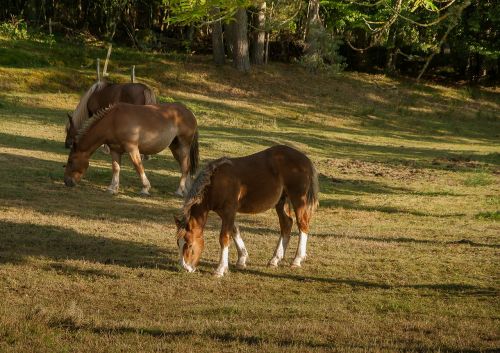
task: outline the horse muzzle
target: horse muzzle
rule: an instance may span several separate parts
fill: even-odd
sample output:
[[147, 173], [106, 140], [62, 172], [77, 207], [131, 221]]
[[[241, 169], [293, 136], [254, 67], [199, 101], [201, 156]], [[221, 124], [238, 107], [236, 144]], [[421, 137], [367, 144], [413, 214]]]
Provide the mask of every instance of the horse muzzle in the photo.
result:
[[74, 187], [76, 184], [73, 178], [69, 177], [65, 177], [64, 180], [65, 185], [68, 187]]

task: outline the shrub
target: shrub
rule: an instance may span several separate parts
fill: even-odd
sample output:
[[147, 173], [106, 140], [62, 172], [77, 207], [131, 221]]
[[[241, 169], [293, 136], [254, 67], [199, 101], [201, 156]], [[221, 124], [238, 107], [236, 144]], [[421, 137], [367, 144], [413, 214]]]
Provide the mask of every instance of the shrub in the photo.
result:
[[10, 21], [5, 22], [0, 24], [0, 34], [7, 37], [11, 39], [28, 39], [27, 23], [22, 19], [18, 19], [13, 16]]

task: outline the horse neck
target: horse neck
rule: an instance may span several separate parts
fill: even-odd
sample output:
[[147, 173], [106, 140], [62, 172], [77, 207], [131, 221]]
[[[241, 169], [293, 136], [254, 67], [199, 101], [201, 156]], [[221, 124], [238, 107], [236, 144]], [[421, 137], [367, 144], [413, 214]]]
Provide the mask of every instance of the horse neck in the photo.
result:
[[200, 204], [196, 204], [191, 207], [190, 213], [190, 217], [188, 222], [191, 228], [191, 231], [201, 237], [208, 218], [208, 214], [209, 210], [204, 201]]
[[103, 128], [103, 124], [106, 124], [106, 118], [104, 118], [93, 126], [82, 136], [78, 142], [77, 147], [78, 151], [86, 152], [90, 155], [94, 153], [96, 149], [105, 142], [107, 129]]

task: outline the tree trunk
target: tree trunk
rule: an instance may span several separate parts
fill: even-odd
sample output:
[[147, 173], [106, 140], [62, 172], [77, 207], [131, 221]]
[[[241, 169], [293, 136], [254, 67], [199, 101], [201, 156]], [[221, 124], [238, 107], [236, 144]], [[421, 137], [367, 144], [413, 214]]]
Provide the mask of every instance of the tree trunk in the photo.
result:
[[390, 28], [389, 31], [387, 47], [387, 57], [385, 69], [385, 73], [388, 75], [393, 75], [396, 71], [396, 62], [398, 49], [396, 43], [397, 39], [398, 25], [397, 19]]
[[233, 21], [228, 24], [224, 24], [223, 29], [224, 31], [223, 36], [226, 53], [227, 53], [228, 57], [232, 58], [233, 56], [234, 36], [235, 26], [235, 22]]
[[250, 69], [249, 51], [248, 47], [247, 26], [248, 26], [246, 8], [239, 8], [236, 13], [235, 17], [236, 21], [233, 28], [234, 28], [233, 57], [233, 64], [237, 70], [244, 72], [248, 72]]
[[307, 20], [306, 24], [305, 33], [305, 39], [306, 45], [305, 50], [307, 54], [313, 53], [315, 51], [317, 36], [318, 32], [323, 30], [323, 25], [321, 21], [319, 13], [320, 5], [320, 0], [309, 0]]
[[265, 38], [266, 37], [265, 28], [265, 18], [266, 2], [262, 1], [259, 5], [259, 9], [254, 19], [254, 25], [255, 29], [252, 37], [253, 41], [252, 50], [252, 63], [258, 65], [262, 65], [264, 62]]
[[[223, 39], [222, 30], [222, 25], [220, 20], [215, 22], [211, 25], [212, 29], [212, 40], [213, 58], [216, 65], [224, 65], [225, 61], [224, 43]], [[218, 17], [220, 13], [220, 9], [216, 7], [212, 9], [212, 14], [214, 17]]]

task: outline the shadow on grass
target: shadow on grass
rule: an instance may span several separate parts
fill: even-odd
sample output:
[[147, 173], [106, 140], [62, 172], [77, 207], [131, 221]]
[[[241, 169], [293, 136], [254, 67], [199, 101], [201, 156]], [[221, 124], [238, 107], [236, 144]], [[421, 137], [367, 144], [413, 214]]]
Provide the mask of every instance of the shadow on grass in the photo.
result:
[[267, 344], [274, 344], [283, 347], [293, 347], [322, 348], [332, 348], [336, 345], [333, 343], [326, 343], [309, 340], [280, 339], [275, 340], [253, 335], [248, 335], [236, 334], [232, 332], [207, 332], [203, 335], [215, 341], [227, 344], [232, 343], [242, 343], [248, 346], [261, 346]]
[[43, 139], [32, 137], [16, 135], [9, 134], [0, 132], [0, 146], [29, 150], [35, 151], [39, 151], [50, 152], [64, 155], [67, 157], [69, 154], [69, 150], [64, 148], [64, 143], [52, 140]]
[[248, 273], [258, 276], [271, 278], [288, 280], [306, 283], [328, 283], [338, 285], [347, 285], [353, 287], [367, 288], [388, 290], [403, 289], [431, 290], [440, 292], [445, 295], [462, 296], [498, 296], [498, 289], [491, 287], [481, 287], [465, 284], [450, 283], [424, 284], [393, 285], [381, 283], [358, 280], [305, 276], [297, 274], [272, 273], [255, 270], [247, 269], [242, 270], [234, 269], [235, 272]]
[[463, 239], [454, 241], [443, 241], [424, 239], [420, 239], [404, 237], [382, 237], [360, 236], [344, 236], [332, 234], [324, 233], [313, 233], [312, 236], [322, 238], [333, 238], [355, 240], [392, 243], [400, 243], [419, 244], [440, 245], [438, 246], [449, 245], [467, 245], [477, 247], [500, 248], [500, 244], [494, 244], [480, 243], [472, 241], [467, 239]]
[[[67, 215], [79, 218], [95, 219], [128, 220], [146, 220], [157, 221], [166, 217], [170, 218], [169, 213], [174, 214], [178, 210], [166, 207], [160, 207], [143, 202], [139, 195], [135, 191], [140, 190], [138, 177], [133, 169], [121, 169], [121, 190], [119, 195], [115, 197], [102, 190], [98, 190], [100, 184], [102, 188], [108, 185], [111, 175], [111, 171], [105, 168], [91, 167], [88, 172], [84, 181], [74, 188], [69, 188], [63, 185], [63, 169], [61, 163], [43, 160], [35, 158], [8, 154], [0, 154], [0, 160], [10, 168], [0, 169], [0, 180], [10, 180], [0, 187], [0, 204], [7, 207], [18, 206], [31, 209], [47, 215]], [[164, 196], [171, 198], [176, 197], [169, 194], [177, 188], [178, 178], [149, 172], [148, 176], [153, 186], [153, 197]], [[133, 187], [134, 192], [124, 191], [124, 187]], [[119, 197], [122, 195], [135, 197], [135, 199], [126, 199]]]
[[[64, 156], [64, 161], [66, 161], [69, 154], [70, 150], [65, 148], [63, 142], [32, 137], [15, 135], [3, 133], [0, 132], [0, 146], [36, 151], [50, 152], [62, 155]], [[149, 178], [148, 171], [164, 170], [166, 169], [178, 172], [180, 177], [180, 169], [179, 165], [174, 159], [169, 149], [167, 148], [159, 154], [151, 156], [151, 160], [142, 161]], [[111, 156], [104, 154], [99, 149], [94, 152], [90, 158], [90, 161], [97, 161], [105, 163], [109, 163], [109, 174], [111, 179]], [[125, 153], [122, 158], [122, 164], [125, 164], [129, 162], [128, 154]]]
[[210, 127], [204, 126], [201, 131], [206, 133], [208, 139], [225, 140], [231, 140], [239, 144], [260, 145], [264, 148], [277, 144], [301, 144], [314, 151], [314, 154], [329, 158], [355, 158], [363, 160], [376, 160], [389, 165], [399, 165], [406, 161], [414, 161], [413, 168], [427, 168], [440, 170], [444, 169], [449, 170], [446, 166], [433, 163], [434, 160], [441, 158], [452, 160], [461, 160], [465, 158], [470, 161], [496, 164], [500, 164], [500, 154], [495, 152], [484, 154], [478, 154], [471, 151], [465, 151], [458, 153], [445, 149], [418, 147], [390, 146], [388, 145], [366, 144], [350, 140], [337, 138], [335, 139], [309, 132], [305, 133], [292, 133], [285, 131], [266, 131], [233, 127]]
[[95, 269], [82, 269], [78, 267], [63, 263], [52, 263], [42, 267], [44, 270], [57, 272], [59, 274], [63, 274], [69, 276], [75, 276], [92, 278], [95, 277], [103, 277], [113, 279], [117, 279], [121, 276], [103, 270]]
[[[133, 268], [156, 268], [178, 272], [175, 264], [177, 253], [151, 245], [131, 241], [112, 239], [106, 237], [81, 234], [70, 229], [63, 227], [12, 222], [8, 221], [0, 221], [0, 263], [24, 263], [28, 257], [41, 257], [48, 258], [58, 261], [63, 261], [68, 259], [89, 261], [104, 264], [111, 264]], [[57, 264], [54, 268], [68, 274], [82, 274], [79, 269]], [[99, 275], [101, 272], [88, 272], [84, 270], [84, 275]]]
[[320, 202], [320, 207], [349, 209], [361, 211], [378, 212], [390, 214], [407, 214], [415, 216], [424, 217], [434, 217], [441, 218], [462, 217], [467, 215], [464, 213], [440, 214], [436, 214], [418, 211], [401, 209], [396, 207], [388, 206], [374, 206], [364, 205], [359, 201], [355, 200], [351, 200], [322, 199]]
[[167, 331], [162, 329], [156, 328], [152, 328], [142, 327], [138, 328], [125, 326], [112, 327], [98, 326], [96, 327], [89, 327], [88, 330], [94, 333], [101, 334], [130, 334], [148, 336], [159, 338], [163, 338], [171, 340], [174, 339], [179, 338], [179, 339], [194, 335], [196, 333], [191, 330], [185, 330]]

